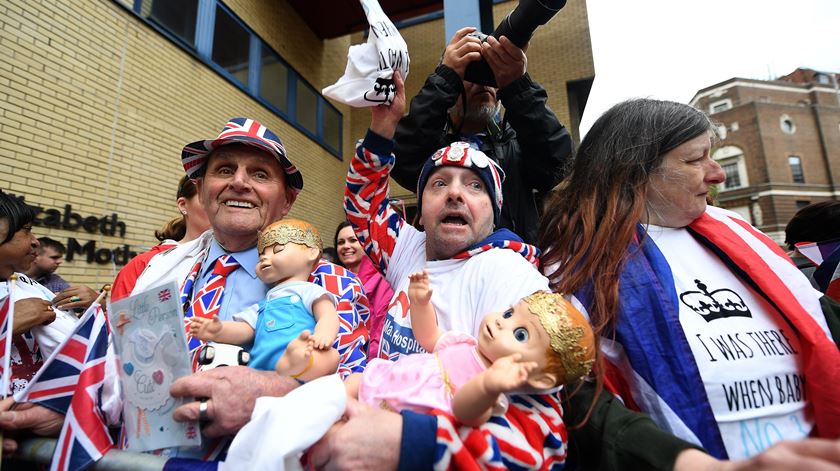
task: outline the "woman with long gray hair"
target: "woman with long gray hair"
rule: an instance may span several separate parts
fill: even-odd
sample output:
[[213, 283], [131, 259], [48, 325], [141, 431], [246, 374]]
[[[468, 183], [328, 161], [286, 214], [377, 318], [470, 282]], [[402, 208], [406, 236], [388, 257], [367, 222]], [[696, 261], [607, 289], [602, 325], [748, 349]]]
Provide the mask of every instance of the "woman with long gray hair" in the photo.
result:
[[713, 125], [704, 113], [684, 104], [647, 99], [637, 99], [618, 104], [598, 119], [584, 139], [563, 185], [547, 204], [539, 239], [553, 290], [574, 295], [575, 301], [586, 311], [600, 340], [607, 386], [621, 396], [626, 404], [649, 414], [660, 427], [705, 449], [716, 458], [744, 459], [757, 455], [781, 440], [797, 440], [812, 436], [836, 439], [840, 434], [840, 396], [835, 392], [840, 380], [840, 354], [832, 338], [837, 339], [836, 306], [816, 292], [776, 244], [736, 214], [707, 204], [712, 188], [725, 180], [725, 173], [711, 157]]

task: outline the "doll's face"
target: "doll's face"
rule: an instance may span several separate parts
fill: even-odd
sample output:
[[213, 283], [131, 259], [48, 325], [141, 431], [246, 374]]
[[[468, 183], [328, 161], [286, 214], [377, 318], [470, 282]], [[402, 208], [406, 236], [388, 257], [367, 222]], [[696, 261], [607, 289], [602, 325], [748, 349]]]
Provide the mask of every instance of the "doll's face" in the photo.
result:
[[275, 244], [264, 249], [256, 268], [257, 275], [264, 283], [272, 285], [291, 280], [307, 281], [319, 254], [319, 250], [300, 244], [289, 243], [285, 244]]
[[522, 356], [521, 361], [534, 361], [539, 365], [535, 372], [540, 372], [544, 369], [546, 362], [546, 353], [550, 345], [550, 339], [537, 316], [532, 314], [524, 301], [519, 301], [516, 305], [504, 311], [491, 313], [484, 318], [480, 324], [478, 336], [478, 351], [491, 363], [499, 358], [519, 352]]

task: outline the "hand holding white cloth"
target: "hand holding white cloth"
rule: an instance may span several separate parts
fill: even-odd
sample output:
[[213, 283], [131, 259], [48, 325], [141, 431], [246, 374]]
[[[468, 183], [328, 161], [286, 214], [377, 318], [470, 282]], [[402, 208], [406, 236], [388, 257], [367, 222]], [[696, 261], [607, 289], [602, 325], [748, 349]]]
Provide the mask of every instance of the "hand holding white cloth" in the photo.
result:
[[248, 469], [301, 470], [300, 459], [304, 451], [320, 439], [326, 432], [344, 413], [347, 400], [346, 388], [338, 375], [329, 375], [312, 381], [292, 391], [283, 397], [262, 397], [257, 399], [250, 422], [238, 432], [229, 449], [226, 460], [219, 464], [219, 471]]
[[370, 25], [370, 32], [366, 43], [351, 46], [348, 53], [348, 61], [344, 75], [335, 84], [323, 89], [322, 93], [327, 97], [354, 107], [371, 107], [383, 104], [390, 105], [395, 95], [395, 86], [392, 78], [394, 70], [399, 70], [404, 80], [409, 72], [409, 57], [406, 43], [393, 24], [385, 14], [376, 0], [360, 0]]

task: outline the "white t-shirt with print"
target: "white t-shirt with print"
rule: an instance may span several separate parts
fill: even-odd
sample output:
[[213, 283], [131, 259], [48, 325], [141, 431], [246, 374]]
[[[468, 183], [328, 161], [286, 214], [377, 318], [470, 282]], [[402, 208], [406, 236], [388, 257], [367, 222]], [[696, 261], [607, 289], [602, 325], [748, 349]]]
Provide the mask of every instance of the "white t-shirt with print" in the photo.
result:
[[424, 351], [414, 337], [411, 327], [409, 304], [407, 294], [410, 274], [424, 270], [429, 274], [430, 286], [433, 291], [431, 302], [436, 311], [439, 326], [443, 331], [457, 330], [477, 337], [480, 322], [487, 314], [506, 309], [533, 292], [548, 289], [548, 280], [532, 265], [520, 255], [512, 250], [495, 248], [466, 259], [454, 260], [426, 261], [425, 234], [407, 225], [401, 231], [393, 252], [385, 277], [394, 290], [394, 297], [389, 305], [381, 339], [379, 357], [395, 359], [401, 355]]
[[[679, 306], [679, 319], [695, 359], [730, 459], [741, 459], [757, 454], [779, 440], [806, 438], [813, 426], [813, 421], [804, 416], [806, 401], [803, 375], [797, 365], [801, 353], [800, 342], [789, 326], [775, 323], [773, 316], [773, 307], [729, 270], [713, 253], [695, 240], [687, 230], [649, 226], [648, 232], [671, 267]], [[824, 320], [817, 322], [828, 332]]]

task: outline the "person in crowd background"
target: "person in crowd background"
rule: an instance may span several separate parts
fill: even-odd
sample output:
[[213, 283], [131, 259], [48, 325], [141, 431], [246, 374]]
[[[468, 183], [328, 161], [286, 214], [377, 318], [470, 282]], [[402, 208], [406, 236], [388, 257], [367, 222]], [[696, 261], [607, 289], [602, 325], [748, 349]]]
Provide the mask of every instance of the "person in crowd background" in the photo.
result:
[[112, 301], [117, 301], [126, 297], [132, 292], [135, 282], [145, 268], [149, 260], [162, 251], [172, 248], [178, 244], [189, 242], [195, 239], [210, 227], [207, 215], [198, 197], [196, 187], [192, 180], [185, 175], [180, 179], [176, 197], [176, 204], [181, 215], [169, 221], [159, 230], [155, 232], [155, 237], [161, 242], [150, 250], [131, 259], [118, 273], [112, 285], [111, 294]]
[[[828, 286], [826, 282], [830, 283], [834, 279], [833, 275], [840, 257], [840, 201], [825, 201], [806, 206], [798, 211], [788, 223], [785, 229], [785, 239], [791, 258], [799, 269], [808, 277], [817, 288], [826, 294]], [[824, 272], [828, 276], [818, 276], [823, 283], [822, 287], [815, 279], [815, 273], [818, 269], [815, 261], [803, 255], [802, 251], [797, 249], [796, 244], [809, 243], [820, 254], [815, 259], [820, 262], [820, 275]], [[826, 266], [822, 267], [823, 260], [829, 261]], [[806, 247], [802, 247], [804, 251], [811, 252]], [[833, 299], [838, 300], [837, 295]]]
[[66, 250], [63, 244], [48, 237], [40, 237], [36, 257], [26, 274], [55, 294], [53, 305], [62, 310], [80, 314], [91, 305], [98, 295], [96, 291], [86, 286], [81, 285], [71, 286], [61, 277], [54, 273], [63, 262]]
[[33, 210], [21, 200], [0, 191], [0, 282], [0, 302], [5, 301], [9, 293], [8, 283], [14, 273], [19, 276], [15, 284], [13, 336], [10, 362], [12, 370], [10, 389], [3, 394], [23, 390], [44, 361], [72, 331], [77, 320], [73, 314], [53, 306], [54, 293], [23, 273], [36, 258], [39, 242], [32, 233], [32, 226], [35, 216]]
[[539, 236], [553, 291], [572, 293], [589, 315], [607, 360], [607, 381], [629, 405], [648, 413], [660, 427], [704, 448], [717, 458], [750, 458], [780, 440], [797, 440], [813, 436], [837, 438], [840, 433], [840, 401], [835, 388], [840, 376], [840, 355], [832, 338], [838, 339], [837, 306], [821, 296], [791, 263], [775, 243], [733, 213], [706, 205], [710, 186], [724, 182], [724, 171], [710, 156], [712, 126], [707, 116], [693, 107], [672, 102], [642, 99], [619, 103], [599, 118], [583, 140], [566, 182], [548, 204]]
[[337, 226], [334, 238], [334, 243], [338, 254], [339, 264], [357, 275], [362, 281], [370, 306], [370, 315], [367, 325], [369, 333], [368, 357], [373, 358], [377, 356], [385, 318], [386, 312], [393, 296], [393, 291], [390, 284], [384, 279], [365, 253], [349, 221], [344, 221]]
[[48, 237], [38, 237], [39, 245], [37, 251], [37, 255], [31, 266], [26, 272], [27, 275], [54, 293], [58, 293], [70, 286], [61, 276], [55, 273], [59, 267], [64, 261], [64, 256], [66, 252], [64, 245], [57, 241]]
[[[529, 243], [536, 243], [536, 234], [542, 198], [559, 182], [561, 168], [573, 154], [573, 142], [568, 132], [549, 108], [546, 91], [527, 74], [527, 55], [504, 36], [499, 40], [489, 35], [484, 42], [474, 35], [475, 27], [458, 30], [445, 49], [441, 62], [411, 102], [409, 113], [399, 123], [395, 137], [395, 154], [399, 156], [390, 175], [406, 189], [415, 189], [423, 165], [436, 150], [456, 141], [466, 141], [500, 165], [506, 176], [502, 191], [505, 202], [497, 226], [512, 230]], [[463, 80], [467, 64], [480, 59], [486, 60], [494, 74], [498, 89]], [[500, 104], [505, 106], [504, 120], [498, 119]]]
[[325, 247], [322, 253], [322, 259], [328, 262], [336, 264], [341, 265], [338, 255], [337, 250], [333, 247]]

